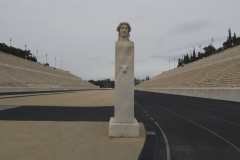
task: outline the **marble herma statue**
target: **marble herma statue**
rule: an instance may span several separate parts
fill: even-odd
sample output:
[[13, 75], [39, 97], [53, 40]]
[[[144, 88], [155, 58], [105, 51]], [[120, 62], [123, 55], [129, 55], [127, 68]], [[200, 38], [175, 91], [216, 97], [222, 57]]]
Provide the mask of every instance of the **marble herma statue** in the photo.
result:
[[115, 42], [115, 96], [114, 117], [110, 117], [109, 130], [109, 137], [139, 137], [139, 124], [134, 117], [134, 43], [129, 40], [131, 29], [130, 25], [126, 22], [123, 22], [118, 25], [117, 29], [118, 33], [118, 41]]

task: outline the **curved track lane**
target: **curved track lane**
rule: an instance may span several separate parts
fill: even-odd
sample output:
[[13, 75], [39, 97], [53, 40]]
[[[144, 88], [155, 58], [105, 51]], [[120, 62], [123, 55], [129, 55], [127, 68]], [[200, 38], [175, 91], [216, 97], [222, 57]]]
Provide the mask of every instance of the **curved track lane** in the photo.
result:
[[[178, 160], [181, 159], [206, 160], [211, 159], [225, 160], [227, 159], [236, 160], [240, 159], [240, 103], [207, 99], [201, 98], [181, 96], [140, 91], [135, 91], [135, 101], [143, 112], [151, 118], [152, 122], [158, 124], [160, 127], [155, 126], [156, 133], [159, 127], [163, 130], [157, 135], [158, 143], [156, 143], [162, 147], [156, 147], [155, 158]], [[168, 144], [164, 141], [165, 148], [163, 148], [163, 138], [167, 138]], [[166, 149], [169, 144], [169, 151]], [[160, 133], [163, 132], [164, 136]]]

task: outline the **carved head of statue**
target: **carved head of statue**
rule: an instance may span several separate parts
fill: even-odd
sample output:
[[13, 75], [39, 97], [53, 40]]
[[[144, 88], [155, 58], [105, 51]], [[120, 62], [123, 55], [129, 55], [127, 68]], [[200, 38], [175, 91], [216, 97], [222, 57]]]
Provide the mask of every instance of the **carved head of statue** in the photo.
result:
[[118, 36], [118, 40], [120, 40], [120, 38], [123, 38], [128, 40], [129, 42], [130, 33], [128, 32], [131, 32], [131, 27], [129, 23], [125, 22], [122, 22], [118, 25], [117, 30], [119, 32]]

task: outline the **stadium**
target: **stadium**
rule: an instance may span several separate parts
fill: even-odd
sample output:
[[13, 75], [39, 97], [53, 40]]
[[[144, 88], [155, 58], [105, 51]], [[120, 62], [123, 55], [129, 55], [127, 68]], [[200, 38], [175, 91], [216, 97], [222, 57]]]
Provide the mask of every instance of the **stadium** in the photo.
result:
[[34, 1], [27, 0], [23, 1], [0, 1], [0, 135], [0, 160], [117, 160], [240, 160], [240, 37], [236, 37], [240, 32], [240, 24], [237, 18], [240, 13], [239, 7], [240, 1], [140, 1], [113, 1], [109, 0], [97, 1]]
[[[38, 151], [41, 152], [40, 159], [68, 159], [68, 155], [72, 155], [71, 160], [80, 157], [88, 159], [95, 159], [96, 155], [100, 159], [111, 159], [105, 155], [116, 154], [117, 159], [129, 159], [168, 158], [171, 150], [171, 158], [177, 158], [181, 156], [191, 158], [196, 156], [195, 151], [206, 152], [205, 146], [219, 148], [204, 156], [220, 159], [224, 156], [235, 160], [240, 142], [237, 133], [239, 129], [240, 73], [240, 46], [236, 46], [192, 63], [164, 72], [149, 80], [135, 86], [135, 116], [140, 123], [140, 138], [129, 139], [125, 138], [112, 141], [107, 138], [107, 132], [109, 117], [113, 116], [114, 96], [114, 90], [100, 88], [66, 71], [47, 66], [5, 53], [0, 51], [0, 99], [1, 153], [1, 159], [23, 157], [20, 159], [30, 159], [36, 155]], [[178, 145], [182, 146], [185, 150], [178, 150]], [[114, 150], [123, 150], [115, 154]], [[206, 138], [195, 138], [196, 135]], [[184, 143], [178, 141], [184, 138]], [[63, 154], [56, 154], [59, 150]], [[24, 154], [27, 150], [30, 154]]]
[[149, 81], [147, 81], [136, 87], [137, 90], [141, 90], [173, 94], [190, 96], [224, 100], [240, 102], [240, 69], [240, 45], [232, 48], [225, 50], [221, 52], [199, 60], [181, 67], [162, 73], [153, 78]]

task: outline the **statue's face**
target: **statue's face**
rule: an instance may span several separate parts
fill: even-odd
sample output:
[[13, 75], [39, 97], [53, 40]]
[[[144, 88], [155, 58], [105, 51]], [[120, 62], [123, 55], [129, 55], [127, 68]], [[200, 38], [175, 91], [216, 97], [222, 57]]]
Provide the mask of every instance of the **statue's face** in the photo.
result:
[[120, 33], [120, 36], [124, 37], [124, 38], [128, 36], [129, 34], [129, 29], [127, 25], [121, 25], [119, 35]]

